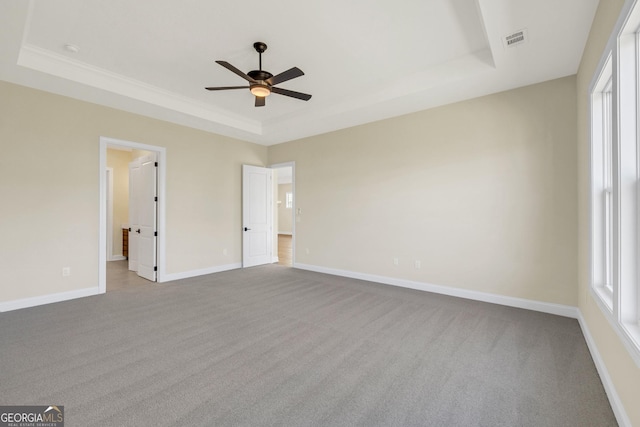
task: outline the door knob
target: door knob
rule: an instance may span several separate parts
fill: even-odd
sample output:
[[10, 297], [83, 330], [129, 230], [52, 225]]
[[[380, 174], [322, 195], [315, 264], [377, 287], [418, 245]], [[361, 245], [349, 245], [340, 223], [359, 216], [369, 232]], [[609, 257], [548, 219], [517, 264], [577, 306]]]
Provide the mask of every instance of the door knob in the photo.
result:
[[140, 231], [142, 230], [138, 229], [135, 231], [139, 234], [142, 232]]
[[244, 226], [244, 231], [249, 231], [252, 229], [245, 227]]

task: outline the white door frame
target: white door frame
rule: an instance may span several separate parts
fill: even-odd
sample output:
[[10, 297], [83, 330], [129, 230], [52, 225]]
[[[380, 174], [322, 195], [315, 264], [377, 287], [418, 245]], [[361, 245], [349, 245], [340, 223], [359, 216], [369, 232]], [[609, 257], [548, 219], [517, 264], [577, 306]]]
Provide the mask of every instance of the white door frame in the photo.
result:
[[113, 168], [109, 167], [106, 167], [106, 180], [107, 190], [106, 194], [107, 200], [107, 208], [106, 216], [107, 214], [106, 227], [106, 236], [107, 240], [106, 244], [107, 256], [107, 261], [111, 261], [114, 259], [113, 256]]
[[[296, 237], [296, 225], [297, 213], [296, 206], [297, 202], [296, 191], [296, 182], [295, 175], [296, 177], [295, 161], [290, 161], [292, 162], [288, 162], [273, 164], [267, 167], [274, 169], [288, 167], [292, 167], [292, 191], [293, 195], [292, 214], [293, 215], [292, 220], [292, 267], [296, 267], [295, 255], [296, 255], [295, 245]], [[278, 224], [274, 224], [274, 228]]]
[[108, 146], [115, 146], [156, 152], [158, 156], [158, 203], [157, 220], [158, 234], [157, 257], [158, 269], [157, 282], [164, 282], [166, 274], [166, 252], [165, 247], [166, 243], [165, 222], [166, 196], [166, 148], [162, 147], [128, 141], [105, 137], [100, 137], [99, 160], [100, 179], [99, 188], [100, 195], [99, 212], [99, 255], [98, 274], [99, 272], [98, 293], [106, 293], [106, 271], [107, 253], [106, 248], [107, 236], [107, 217], [106, 213], [107, 197], [107, 190], [106, 175], [104, 172], [106, 168], [107, 150]]

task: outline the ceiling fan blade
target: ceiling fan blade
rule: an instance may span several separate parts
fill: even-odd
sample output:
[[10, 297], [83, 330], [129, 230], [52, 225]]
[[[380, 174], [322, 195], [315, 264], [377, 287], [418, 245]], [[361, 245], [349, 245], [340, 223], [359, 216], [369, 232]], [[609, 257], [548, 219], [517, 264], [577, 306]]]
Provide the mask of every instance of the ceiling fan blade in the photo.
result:
[[215, 62], [224, 67], [238, 75], [244, 79], [252, 83], [255, 83], [255, 80], [243, 72], [232, 65], [225, 61], [217, 61]]
[[296, 67], [290, 69], [268, 79], [267, 82], [272, 85], [276, 85], [278, 84], [304, 75], [303, 71]]
[[248, 86], [230, 86], [228, 87], [205, 87], [206, 90], [213, 91], [225, 90], [240, 89], [247, 89], [250, 87]]
[[271, 90], [274, 93], [291, 97], [306, 101], [310, 100], [311, 99], [312, 95], [302, 93], [284, 89], [275, 87], [272, 87]]
[[255, 99], [255, 107], [261, 107], [265, 106], [265, 102], [266, 98], [264, 97], [260, 97], [256, 96]]

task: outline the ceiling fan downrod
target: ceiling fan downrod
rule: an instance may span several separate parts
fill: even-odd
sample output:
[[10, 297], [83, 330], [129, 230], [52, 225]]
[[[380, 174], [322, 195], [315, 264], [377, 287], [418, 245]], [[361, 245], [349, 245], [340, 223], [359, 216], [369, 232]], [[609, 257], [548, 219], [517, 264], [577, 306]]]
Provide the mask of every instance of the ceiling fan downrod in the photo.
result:
[[262, 61], [261, 57], [262, 53], [266, 51], [267, 47], [266, 43], [260, 42], [255, 42], [253, 45], [255, 50], [259, 53], [259, 70], [262, 70]]

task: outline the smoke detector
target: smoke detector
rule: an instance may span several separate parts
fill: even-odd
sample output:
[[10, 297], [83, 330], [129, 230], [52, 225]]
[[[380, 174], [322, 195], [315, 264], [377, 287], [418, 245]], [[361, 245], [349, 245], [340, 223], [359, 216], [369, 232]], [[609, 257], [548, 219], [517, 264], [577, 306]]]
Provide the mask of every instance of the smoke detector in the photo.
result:
[[69, 52], [74, 54], [79, 52], [79, 50], [80, 50], [78, 46], [68, 43], [64, 45], [64, 49]]

